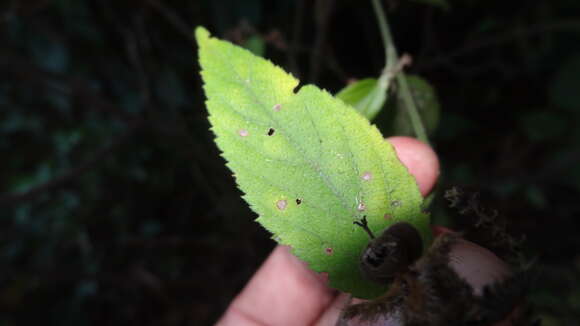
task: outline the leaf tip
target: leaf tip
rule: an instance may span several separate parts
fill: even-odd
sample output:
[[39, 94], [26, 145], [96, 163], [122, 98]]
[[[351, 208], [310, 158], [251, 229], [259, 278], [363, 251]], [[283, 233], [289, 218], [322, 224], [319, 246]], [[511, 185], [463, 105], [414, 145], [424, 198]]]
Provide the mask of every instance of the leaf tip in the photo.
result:
[[197, 26], [194, 32], [196, 40], [198, 44], [198, 45], [204, 43], [202, 42], [208, 39], [209, 39], [210, 35], [209, 31], [206, 28], [202, 26]]

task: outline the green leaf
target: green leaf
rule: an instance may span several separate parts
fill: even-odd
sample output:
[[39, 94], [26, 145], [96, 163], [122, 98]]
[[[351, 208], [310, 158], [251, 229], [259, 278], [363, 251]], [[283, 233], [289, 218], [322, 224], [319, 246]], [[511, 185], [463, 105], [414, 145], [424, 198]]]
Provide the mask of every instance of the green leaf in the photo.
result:
[[[406, 75], [407, 81], [417, 108], [419, 114], [428, 134], [432, 134], [438, 126], [440, 113], [440, 107], [438, 99], [434, 89], [425, 79], [415, 75]], [[400, 97], [396, 103], [395, 114], [393, 124], [393, 134], [414, 136], [414, 130], [404, 103]]]
[[372, 230], [377, 233], [389, 225], [402, 220], [414, 224], [422, 235], [426, 247], [430, 242], [429, 217], [420, 210], [422, 199], [414, 179], [398, 159], [391, 145], [385, 141], [377, 129], [353, 109], [313, 85], [304, 86], [295, 94], [299, 81], [278, 67], [244, 49], [211, 37], [206, 29], [198, 27], [196, 31], [210, 123], [216, 136], [216, 142], [234, 175], [245, 199], [259, 216], [258, 221], [273, 234], [273, 238], [282, 244], [290, 245], [294, 254], [308, 263], [313, 270], [328, 273], [331, 286], [359, 297], [371, 298], [382, 294], [387, 289], [362, 279], [358, 267], [359, 255], [369, 242], [368, 235], [360, 228], [352, 223], [366, 217]]
[[379, 86], [379, 80], [372, 78], [367, 78], [355, 82], [348, 85], [336, 94], [335, 96], [343, 101], [347, 104], [352, 106], [370, 121], [380, 112], [386, 101], [387, 93], [385, 88]]

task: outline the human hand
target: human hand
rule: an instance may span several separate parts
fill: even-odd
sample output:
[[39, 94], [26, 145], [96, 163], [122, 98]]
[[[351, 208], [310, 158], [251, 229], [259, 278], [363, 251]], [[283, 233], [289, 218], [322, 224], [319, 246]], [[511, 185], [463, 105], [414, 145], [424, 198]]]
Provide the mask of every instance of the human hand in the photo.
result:
[[[328, 326], [335, 325], [344, 307], [349, 301], [349, 296], [327, 287], [327, 275], [312, 272], [306, 264], [291, 254], [288, 246], [277, 246], [239, 295], [233, 301], [216, 325], [220, 326], [273, 325], [311, 325]], [[431, 148], [415, 139], [406, 137], [394, 137], [387, 139], [395, 148], [399, 158], [415, 178], [423, 196], [427, 195], [432, 189], [439, 173], [439, 163], [436, 155]], [[453, 251], [458, 258], [455, 268], [476, 290], [486, 284], [508, 273], [507, 266], [493, 254], [480, 247], [465, 241], [466, 244]], [[441, 229], [436, 229], [435, 233], [441, 232]]]

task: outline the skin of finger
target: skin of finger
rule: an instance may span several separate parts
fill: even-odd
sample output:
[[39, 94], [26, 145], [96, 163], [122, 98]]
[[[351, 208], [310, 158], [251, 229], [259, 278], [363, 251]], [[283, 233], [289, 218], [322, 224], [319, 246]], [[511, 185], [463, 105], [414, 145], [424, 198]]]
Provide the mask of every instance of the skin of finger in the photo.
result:
[[426, 144], [414, 138], [399, 136], [387, 138], [394, 147], [401, 162], [408, 168], [410, 173], [414, 176], [422, 195], [425, 196], [430, 193], [436, 182], [440, 172], [440, 165], [436, 154], [432, 148]]
[[[291, 254], [288, 248], [283, 246], [278, 246], [272, 253], [242, 291], [234, 300], [222, 318], [218, 321], [217, 325], [310, 325], [316, 322], [331, 305], [336, 294], [334, 290], [329, 289], [324, 278], [308, 269], [306, 265]], [[422, 194], [426, 195], [434, 185], [439, 172], [439, 165], [436, 155], [430, 147], [419, 141], [408, 137], [395, 137], [387, 139], [394, 147], [401, 161], [415, 177]], [[430, 172], [419, 172], [424, 169], [431, 170]]]
[[510, 270], [508, 265], [493, 253], [487, 249], [479, 246], [472, 242], [464, 240], [460, 240], [458, 244], [453, 249], [450, 254], [450, 261], [449, 265], [455, 270], [457, 274], [468, 282], [473, 288], [475, 295], [481, 295], [485, 286], [504, 279], [510, 276]]
[[[481, 294], [484, 285], [504, 278], [509, 276], [510, 272], [509, 268], [505, 262], [488, 250], [468, 241], [462, 241], [463, 245], [458, 247], [454, 252], [451, 261], [451, 266], [473, 286], [476, 294]], [[515, 308], [513, 312], [505, 319], [492, 326], [512, 326], [511, 320], [519, 314], [519, 309]], [[454, 232], [447, 228], [439, 226], [432, 226], [434, 236], [438, 236], [444, 233]]]
[[325, 310], [320, 316], [318, 320], [313, 324], [316, 326], [335, 326], [337, 321], [341, 314], [344, 308], [350, 301], [350, 295], [346, 293], [341, 293], [336, 296], [332, 302]]
[[224, 316], [216, 325], [240, 325], [242, 321], [247, 325], [310, 325], [324, 310], [332, 301], [337, 292], [326, 286], [326, 277], [316, 273], [307, 268], [306, 264], [296, 258], [287, 246], [278, 246], [269, 257], [240, 294], [235, 299]]

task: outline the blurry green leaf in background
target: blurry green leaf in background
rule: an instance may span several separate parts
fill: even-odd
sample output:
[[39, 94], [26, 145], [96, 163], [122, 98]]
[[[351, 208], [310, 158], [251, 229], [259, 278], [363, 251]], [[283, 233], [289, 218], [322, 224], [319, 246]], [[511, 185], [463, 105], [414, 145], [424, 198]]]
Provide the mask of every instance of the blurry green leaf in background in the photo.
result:
[[384, 106], [387, 96], [387, 91], [383, 87], [379, 87], [378, 80], [373, 78], [368, 78], [356, 81], [348, 85], [337, 93], [335, 96], [343, 101], [347, 104], [352, 106], [371, 122]]
[[[419, 114], [419, 115], [428, 134], [432, 134], [438, 126], [440, 113], [440, 104], [434, 89], [425, 79], [415, 75], [405, 75]], [[390, 105], [385, 109], [391, 111], [394, 116], [392, 124], [392, 135], [403, 135], [414, 136], [414, 130], [409, 117], [404, 101], [400, 98], [396, 100], [392, 101]]]

